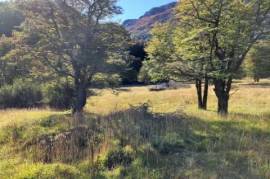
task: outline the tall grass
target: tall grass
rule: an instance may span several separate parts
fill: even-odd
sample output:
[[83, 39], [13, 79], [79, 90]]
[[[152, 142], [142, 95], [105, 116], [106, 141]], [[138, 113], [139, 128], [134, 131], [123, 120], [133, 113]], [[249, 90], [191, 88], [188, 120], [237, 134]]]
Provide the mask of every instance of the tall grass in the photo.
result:
[[8, 109], [6, 110], [0, 110], [0, 128], [8, 125], [17, 124], [29, 123], [40, 120], [43, 118], [47, 118], [52, 115], [65, 113], [67, 112], [62, 112], [54, 111], [46, 109]]
[[71, 115], [67, 112], [58, 112], [46, 110], [9, 110], [0, 112], [0, 178], [93, 178], [147, 178], [151, 179], [164, 178], [241, 178], [270, 178], [270, 90], [268, 81], [262, 85], [235, 84], [230, 102], [230, 115], [226, 118], [222, 118], [216, 114], [216, 99], [212, 89], [210, 89], [209, 104], [209, 111], [203, 111], [197, 110], [195, 92], [194, 87], [155, 92], [151, 92], [145, 87], [139, 87], [119, 89], [113, 91], [108, 89], [97, 91], [97, 96], [90, 97], [87, 104], [84, 123], [78, 127], [71, 126]]

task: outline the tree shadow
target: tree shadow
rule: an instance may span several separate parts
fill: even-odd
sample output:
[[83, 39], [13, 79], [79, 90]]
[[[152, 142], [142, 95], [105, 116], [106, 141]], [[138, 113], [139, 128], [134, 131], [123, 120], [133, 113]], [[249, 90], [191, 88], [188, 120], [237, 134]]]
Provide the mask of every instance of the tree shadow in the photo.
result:
[[[93, 162], [95, 158], [103, 152], [115, 148], [124, 148], [129, 145], [135, 152], [134, 159], [142, 161], [139, 168], [149, 171], [157, 171], [162, 178], [179, 178], [183, 177], [204, 178], [210, 177], [225, 178], [267, 178], [270, 174], [262, 170], [269, 165], [270, 151], [270, 131], [266, 131], [249, 124], [249, 122], [232, 120], [208, 121], [191, 116], [172, 113], [171, 114], [153, 113], [149, 112], [148, 105], [144, 105], [123, 111], [116, 112], [106, 116], [102, 116], [90, 113], [84, 113], [85, 120], [82, 125], [77, 126], [73, 126], [71, 122], [72, 118], [72, 114], [53, 115], [23, 128], [21, 132], [30, 133], [34, 128], [37, 133], [31, 133], [31, 139], [29, 143], [23, 142], [26, 147], [22, 157], [27, 157], [26, 153], [30, 151], [34, 161], [41, 161], [47, 163], [59, 162], [72, 163], [87, 159]], [[236, 113], [233, 115], [249, 118], [259, 119], [255, 116], [246, 114]], [[139, 170], [132, 165], [124, 167], [128, 170], [126, 171]]]
[[[267, 173], [262, 172], [263, 167], [267, 166], [269, 161], [265, 160], [270, 157], [268, 148], [270, 145], [270, 133], [249, 124], [244, 121], [234, 121], [230, 120], [214, 121], [207, 121], [197, 118], [191, 116], [175, 114], [164, 114], [150, 113], [145, 105], [128, 110], [114, 113], [104, 117], [100, 117], [97, 126], [105, 125], [110, 132], [110, 137], [106, 140], [118, 140], [120, 147], [131, 146], [137, 151], [137, 157], [143, 161], [143, 166], [151, 170], [156, 170], [160, 172], [162, 176], [167, 177], [184, 176], [187, 171], [197, 170], [201, 172], [201, 177], [207, 177], [207, 173], [220, 178], [262, 178], [268, 176]], [[235, 114], [242, 117], [247, 116], [249, 119], [255, 116], [244, 114]], [[250, 154], [250, 150], [258, 155]], [[252, 164], [257, 161], [256, 165]], [[197, 175], [195, 171], [194, 177]]]

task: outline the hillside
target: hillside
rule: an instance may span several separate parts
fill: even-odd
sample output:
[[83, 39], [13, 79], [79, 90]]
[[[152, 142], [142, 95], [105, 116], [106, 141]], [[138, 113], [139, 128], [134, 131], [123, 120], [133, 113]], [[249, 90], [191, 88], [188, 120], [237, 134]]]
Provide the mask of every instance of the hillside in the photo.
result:
[[173, 8], [176, 6], [177, 2], [173, 2], [159, 7], [154, 8], [145, 13], [144, 15], [137, 19], [129, 19], [125, 21], [124, 21], [123, 25], [131, 34], [133, 38], [137, 39], [141, 39], [143, 40], [148, 38], [149, 36], [149, 32], [153, 26], [157, 23], [161, 23], [165, 22], [170, 19], [173, 11]]

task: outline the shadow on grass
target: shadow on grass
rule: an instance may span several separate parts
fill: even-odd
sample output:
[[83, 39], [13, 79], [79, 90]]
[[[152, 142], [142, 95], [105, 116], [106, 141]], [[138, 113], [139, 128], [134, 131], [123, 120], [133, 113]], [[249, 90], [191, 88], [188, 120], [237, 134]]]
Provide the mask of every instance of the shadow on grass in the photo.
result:
[[[269, 178], [270, 141], [270, 134], [253, 126], [247, 121], [207, 121], [187, 115], [171, 114], [159, 114], [149, 113], [148, 106], [144, 105], [129, 110], [113, 113], [107, 116], [99, 116], [85, 112], [84, 123], [76, 127], [72, 126], [72, 115], [54, 115], [27, 126], [17, 129], [11, 129], [10, 136], [17, 136], [17, 140], [13, 140], [17, 145], [24, 144], [24, 157], [31, 157], [34, 162], [41, 161], [47, 163], [61, 162], [73, 164], [88, 159], [94, 164], [98, 162], [97, 155], [105, 155], [104, 151], [113, 150], [130, 146], [135, 153], [132, 159], [132, 164], [124, 167], [123, 177], [127, 177], [131, 176], [135, 178], [150, 177], [157, 174], [161, 178]], [[236, 114], [249, 119], [253, 117], [246, 114]], [[103, 168], [100, 172], [105, 172]]]
[[[158, 171], [162, 177], [176, 178], [180, 177], [203, 178], [207, 177], [226, 178], [269, 178], [269, 171], [264, 169], [270, 167], [268, 159], [270, 156], [269, 150], [270, 144], [270, 133], [257, 128], [247, 121], [207, 121], [185, 115], [171, 114], [153, 114], [148, 112], [147, 107], [142, 106], [129, 110], [115, 113], [105, 117], [101, 117], [98, 124], [99, 126], [107, 122], [106, 128], [110, 131], [109, 140], [119, 140], [119, 147], [132, 146], [137, 152], [137, 158], [143, 161], [142, 168], [148, 168], [149, 170]], [[239, 116], [244, 117], [244, 114], [234, 114]], [[248, 116], [248, 119], [255, 116]]]

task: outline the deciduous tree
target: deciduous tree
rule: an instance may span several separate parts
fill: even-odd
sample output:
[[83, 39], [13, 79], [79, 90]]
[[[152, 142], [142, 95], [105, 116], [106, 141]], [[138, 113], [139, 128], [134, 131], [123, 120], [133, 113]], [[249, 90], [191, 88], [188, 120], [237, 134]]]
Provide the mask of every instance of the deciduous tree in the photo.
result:
[[73, 112], [80, 114], [85, 106], [87, 98], [87, 89], [92, 86], [92, 82], [96, 74], [104, 73], [109, 74], [114, 73], [113, 69], [122, 64], [122, 59], [125, 55], [126, 42], [128, 37], [126, 31], [117, 24], [110, 23], [109, 19], [112, 15], [120, 13], [121, 9], [116, 4], [116, 0], [19, 0], [18, 3], [26, 18], [23, 28], [24, 28], [25, 37], [22, 41], [19, 48], [24, 50], [34, 58], [41, 61], [44, 65], [54, 70], [58, 75], [70, 77], [73, 80], [75, 88], [75, 102], [73, 106]]
[[[208, 37], [208, 41], [202, 40], [210, 45], [210, 61], [209, 65], [212, 79], [215, 87], [214, 91], [218, 99], [218, 113], [225, 116], [228, 112], [228, 103], [233, 79], [240, 68], [246, 56], [254, 44], [261, 38], [269, 34], [269, 23], [270, 1], [266, 0], [251, 0], [247, 1], [241, 0], [196, 0], [198, 1], [190, 0], [183, 0], [178, 7], [177, 14], [181, 22], [190, 24], [198, 24], [192, 29], [201, 31]], [[199, 39], [193, 39], [197, 41]]]
[[[232, 83], [248, 53], [257, 41], [269, 35], [270, 15], [270, 0], [264, 0], [182, 0], [177, 7], [174, 19], [171, 23], [171, 28], [162, 33], [166, 34], [168, 41], [157, 36], [151, 39], [150, 46], [156, 46], [160, 54], [156, 55], [163, 61], [176, 69], [172, 72], [180, 72], [186, 76], [190, 76], [190, 74], [197, 75], [201, 78], [205, 76], [213, 81], [215, 87], [214, 90], [218, 100], [218, 113], [225, 116], [228, 112], [228, 105]], [[163, 65], [166, 69], [169, 65]], [[154, 57], [155, 61], [158, 58]], [[172, 51], [169, 49], [175, 49]]]

